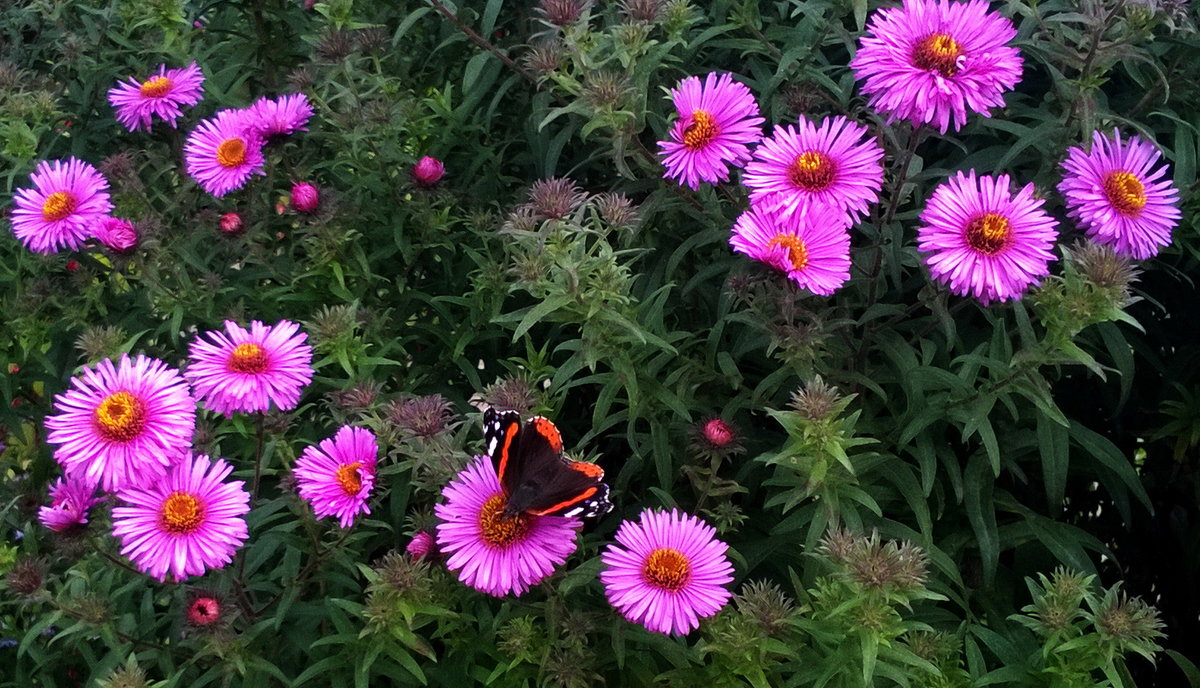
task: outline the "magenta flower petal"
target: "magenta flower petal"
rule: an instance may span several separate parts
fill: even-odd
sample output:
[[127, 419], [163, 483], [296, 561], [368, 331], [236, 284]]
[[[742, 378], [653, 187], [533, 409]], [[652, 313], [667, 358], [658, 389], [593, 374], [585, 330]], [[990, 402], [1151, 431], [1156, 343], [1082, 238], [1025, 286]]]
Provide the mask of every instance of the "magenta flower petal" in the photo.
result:
[[163, 120], [174, 128], [177, 120], [182, 114], [180, 106], [193, 106], [202, 99], [204, 77], [197, 64], [193, 62], [185, 68], [168, 69], [166, 65], [161, 65], [158, 70], [143, 82], [132, 79], [120, 83], [108, 91], [108, 100], [116, 110], [116, 119], [131, 132], [141, 129], [150, 130], [154, 115]]
[[274, 99], [263, 97], [249, 107], [247, 120], [251, 129], [264, 139], [269, 140], [275, 137], [289, 135], [297, 131], [307, 131], [307, 123], [314, 111], [305, 94], [287, 94]]
[[72, 157], [64, 161], [40, 161], [31, 177], [33, 188], [17, 189], [14, 194], [14, 209], [11, 214], [14, 235], [31, 251], [44, 254], [53, 253], [65, 248], [78, 249], [93, 233], [97, 225], [113, 208], [108, 191], [109, 185], [101, 173], [88, 163]]
[[336, 516], [342, 528], [350, 528], [358, 514], [370, 514], [367, 503], [375, 483], [377, 455], [379, 450], [375, 435], [366, 429], [343, 425], [332, 439], [322, 440], [317, 447], [308, 446], [293, 467], [300, 495], [311, 503], [317, 517]]
[[729, 241], [733, 249], [785, 273], [801, 287], [819, 295], [831, 295], [849, 279], [850, 259], [850, 236], [846, 227], [848, 220], [846, 214], [824, 205], [816, 205], [795, 213], [753, 206], [738, 218]]
[[1159, 164], [1162, 156], [1152, 144], [1135, 135], [1123, 144], [1118, 130], [1109, 137], [1094, 131], [1091, 151], [1086, 151], [1081, 147], [1071, 147], [1063, 164], [1065, 175], [1057, 189], [1065, 196], [1068, 212], [1094, 241], [1112, 246], [1116, 252], [1140, 260], [1152, 257], [1163, 247], [1170, 244], [1172, 231], [1181, 217], [1178, 192], [1168, 175], [1169, 166]]
[[950, 2], [946, 0], [903, 0], [902, 7], [881, 8], [873, 14], [859, 48], [850, 64], [874, 108], [889, 115], [889, 120], [902, 119], [916, 124], [933, 123], [942, 134], [952, 125], [956, 131], [965, 124], [968, 109], [988, 117], [990, 108], [1004, 106], [1003, 95], [1021, 81], [1022, 59], [1017, 49], [1007, 45], [1016, 35], [1016, 30], [1007, 18], [990, 11], [988, 1]]
[[213, 118], [201, 121], [189, 135], [185, 144], [184, 153], [187, 173], [207, 192], [217, 198], [245, 185], [253, 175], [264, 175], [263, 140], [253, 126], [254, 116], [244, 110], [227, 110], [219, 111]]
[[74, 478], [110, 491], [160, 477], [168, 467], [189, 451], [195, 427], [195, 402], [179, 372], [159, 360], [140, 355], [134, 360], [123, 354], [116, 367], [111, 360], [102, 360], [93, 368], [83, 368], [81, 376], [73, 379], [71, 388], [56, 397], [54, 404], [57, 413], [46, 417], [47, 442], [58, 445], [54, 454], [69, 478]]
[[730, 74], [709, 73], [702, 84], [698, 76], [687, 77], [671, 93], [679, 117], [671, 127], [669, 140], [659, 141], [659, 147], [666, 170], [664, 177], [678, 180], [682, 184], [696, 190], [701, 180], [714, 183], [729, 179], [729, 164], [740, 168], [749, 158], [748, 145], [760, 140], [762, 122], [756, 102], [748, 87], [732, 79]]
[[505, 504], [503, 491], [491, 460], [487, 457], [480, 456], [443, 489], [444, 502], [434, 507], [439, 520], [436, 540], [439, 551], [448, 557], [445, 565], [466, 585], [496, 597], [512, 594], [519, 596], [548, 576], [576, 550], [576, 534], [582, 523], [575, 517], [521, 515], [514, 519], [504, 519], [502, 514]]
[[984, 304], [1020, 298], [1027, 288], [1049, 273], [1048, 263], [1056, 259], [1051, 250], [1057, 237], [1056, 223], [1041, 207], [1045, 201], [1033, 197], [1033, 184], [1028, 184], [1015, 195], [1010, 192], [1010, 180], [1007, 175], [977, 177], [973, 170], [966, 174], [959, 172], [947, 182], [936, 188], [920, 218], [923, 224], [918, 231], [918, 247], [934, 278], [948, 285], [953, 293], [973, 296]]
[[121, 543], [121, 551], [139, 570], [161, 581], [169, 574], [180, 580], [226, 566], [249, 536], [244, 516], [249, 510], [249, 496], [242, 481], [224, 482], [233, 468], [222, 459], [211, 460], [202, 454], [193, 458], [190, 454], [172, 468], [163, 479], [120, 490], [117, 496], [126, 506], [113, 508], [113, 534]]
[[726, 555], [728, 545], [715, 538], [715, 529], [697, 517], [673, 510], [669, 512], [644, 510], [638, 522], [624, 521], [615, 535], [616, 544], [610, 544], [602, 555], [603, 569], [600, 575], [609, 603], [630, 621], [641, 624], [651, 631], [666, 634], [685, 634], [698, 627], [700, 619], [716, 615], [728, 602], [732, 594], [724, 587], [733, 580], [733, 569]]
[[312, 380], [312, 348], [304, 342], [308, 336], [299, 330], [298, 324], [283, 320], [271, 327], [253, 320], [249, 332], [230, 320], [225, 322], [225, 332], [211, 331], [197, 337], [191, 345], [188, 365], [184, 373], [198, 397], [209, 410], [229, 416], [236, 412], [246, 413], [269, 410], [272, 402], [278, 410], [289, 410], [297, 407], [302, 389]]
[[753, 159], [746, 167], [744, 183], [750, 190], [752, 204], [774, 206], [793, 214], [816, 204], [824, 204], [850, 214], [851, 221], [867, 214], [870, 204], [876, 202], [883, 182], [883, 150], [863, 125], [840, 116], [824, 119], [818, 124], [801, 117], [798, 127], [780, 126], [755, 149]]
[[57, 480], [48, 490], [52, 504], [39, 508], [38, 518], [42, 525], [56, 532], [61, 532], [79, 527], [88, 523], [88, 513], [91, 507], [103, 501], [102, 497], [95, 497], [96, 483], [74, 477], [65, 477]]

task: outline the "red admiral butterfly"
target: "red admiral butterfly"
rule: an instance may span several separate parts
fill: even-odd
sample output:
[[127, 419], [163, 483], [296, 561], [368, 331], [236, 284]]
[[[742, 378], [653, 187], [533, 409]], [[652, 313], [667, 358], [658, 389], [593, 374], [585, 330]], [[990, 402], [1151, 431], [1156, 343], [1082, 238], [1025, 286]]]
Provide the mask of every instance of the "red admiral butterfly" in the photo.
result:
[[594, 463], [570, 460], [564, 457], [562, 437], [554, 423], [547, 418], [535, 416], [522, 426], [519, 412], [487, 408], [484, 413], [484, 432], [487, 450], [492, 459], [506, 497], [504, 517], [512, 518], [524, 513], [538, 516], [551, 515], [587, 517], [603, 515], [612, 509], [608, 486], [602, 482], [604, 471]]

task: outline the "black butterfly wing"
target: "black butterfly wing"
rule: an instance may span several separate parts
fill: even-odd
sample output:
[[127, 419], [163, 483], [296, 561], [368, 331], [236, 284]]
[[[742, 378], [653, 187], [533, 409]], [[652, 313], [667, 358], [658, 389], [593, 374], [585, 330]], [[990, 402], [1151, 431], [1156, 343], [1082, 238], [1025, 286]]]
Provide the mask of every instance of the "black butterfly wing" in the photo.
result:
[[484, 411], [484, 430], [486, 450], [491, 459], [503, 486], [514, 457], [518, 454], [516, 448], [521, 428], [520, 415], [515, 411], [489, 408]]

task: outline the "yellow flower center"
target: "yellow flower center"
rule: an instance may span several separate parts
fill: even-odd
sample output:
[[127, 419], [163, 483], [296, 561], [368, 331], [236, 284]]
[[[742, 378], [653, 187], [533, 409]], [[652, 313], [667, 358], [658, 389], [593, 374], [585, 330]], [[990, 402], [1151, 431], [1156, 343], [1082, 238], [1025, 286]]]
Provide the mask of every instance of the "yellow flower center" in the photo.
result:
[[1144, 184], [1133, 174], [1123, 171], [1114, 171], [1108, 173], [1103, 180], [1103, 187], [1105, 195], [1114, 208], [1124, 216], [1134, 216], [1140, 213], [1147, 203], [1147, 197]]
[[963, 46], [949, 35], [944, 33], [934, 33], [917, 44], [913, 50], [912, 59], [915, 65], [923, 70], [938, 72], [942, 77], [949, 78], [955, 76], [958, 70], [958, 60], [963, 54]]
[[966, 241], [970, 248], [978, 252], [989, 256], [993, 256], [1005, 250], [1012, 241], [1012, 229], [1010, 220], [1005, 216], [994, 213], [987, 213], [971, 221], [967, 226], [965, 234]]
[[64, 191], [56, 191], [48, 196], [43, 205], [42, 211], [43, 219], [48, 222], [58, 221], [70, 215], [75, 209], [77, 205], [77, 201], [71, 193]]
[[347, 496], [356, 496], [360, 491], [362, 487], [362, 482], [359, 470], [361, 467], [361, 462], [352, 462], [354, 463], [344, 464], [338, 467], [335, 474], [335, 480]]
[[140, 88], [140, 92], [143, 97], [150, 98], [161, 98], [169, 93], [173, 85], [172, 81], [168, 78], [164, 76], [157, 76], [143, 83]]
[[658, 548], [651, 552], [644, 562], [642, 569], [643, 578], [646, 582], [659, 588], [671, 592], [677, 592], [687, 584], [690, 576], [690, 565], [688, 559], [678, 550], [671, 548]]
[[240, 138], [231, 138], [223, 141], [217, 146], [217, 162], [222, 166], [230, 168], [241, 166], [246, 162], [246, 146], [244, 140]]
[[234, 372], [246, 374], [262, 374], [268, 369], [268, 358], [264, 349], [256, 343], [247, 342], [237, 346], [230, 356], [227, 363], [228, 369]]
[[147, 421], [146, 405], [141, 399], [126, 391], [119, 391], [106, 397], [97, 407], [93, 415], [96, 429], [103, 438], [111, 442], [127, 442], [139, 436], [143, 430]]
[[479, 522], [482, 537], [486, 543], [495, 548], [505, 548], [524, 537], [529, 528], [529, 518], [523, 515], [512, 518], [504, 518], [503, 513], [507, 501], [502, 494], [495, 494], [485, 502], [480, 511]]
[[794, 235], [788, 234], [778, 234], [768, 242], [768, 246], [782, 246], [787, 249], [788, 255], [788, 259], [792, 266], [793, 270], [799, 271], [804, 270], [808, 263], [809, 259], [807, 248], [803, 240]]
[[717, 135], [718, 131], [715, 119], [709, 112], [702, 110], [695, 110], [692, 115], [692, 123], [685, 128], [683, 137], [685, 146], [690, 150], [703, 148], [713, 141]]
[[789, 179], [796, 187], [809, 192], [819, 192], [830, 186], [835, 180], [837, 169], [832, 159], [827, 155], [819, 151], [811, 150], [797, 156], [789, 167], [787, 173]]
[[199, 499], [194, 495], [181, 491], [173, 491], [163, 502], [160, 514], [160, 526], [167, 532], [173, 535], [185, 535], [196, 531], [203, 524], [205, 514], [204, 509]]

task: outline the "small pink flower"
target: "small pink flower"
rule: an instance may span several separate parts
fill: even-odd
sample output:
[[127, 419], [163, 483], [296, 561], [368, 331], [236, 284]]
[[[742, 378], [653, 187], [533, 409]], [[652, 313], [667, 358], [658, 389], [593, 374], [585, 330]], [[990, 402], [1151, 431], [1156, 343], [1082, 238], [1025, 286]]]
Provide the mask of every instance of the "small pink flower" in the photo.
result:
[[238, 235], [242, 233], [244, 229], [244, 225], [242, 217], [236, 212], [227, 212], [221, 216], [219, 223], [219, 227], [222, 232], [229, 235]]
[[735, 433], [732, 427], [720, 418], [713, 418], [704, 423], [702, 429], [704, 438], [713, 448], [722, 448], [727, 446], [736, 439]]
[[93, 506], [104, 499], [95, 497], [96, 486], [94, 482], [72, 476], [58, 479], [49, 489], [51, 504], [40, 508], [38, 516], [40, 522], [47, 528], [56, 532], [61, 532], [82, 527], [88, 523], [88, 513]]
[[435, 158], [430, 156], [425, 156], [419, 160], [412, 170], [412, 176], [414, 183], [423, 188], [431, 188], [440, 181], [444, 174], [444, 166], [442, 162]]
[[97, 240], [115, 253], [126, 254], [132, 252], [136, 247], [139, 241], [139, 236], [135, 227], [127, 220], [110, 216], [102, 219], [97, 227], [95, 235]]
[[318, 188], [314, 185], [308, 182], [295, 182], [292, 187], [290, 201], [291, 205], [299, 212], [306, 214], [311, 214], [317, 211], [320, 204], [320, 196]]
[[221, 604], [216, 598], [207, 596], [198, 596], [192, 601], [187, 610], [187, 621], [193, 625], [203, 627], [211, 626], [221, 619]]
[[414, 559], [419, 560], [436, 558], [439, 554], [436, 542], [433, 535], [427, 531], [420, 531], [413, 536], [405, 551]]

